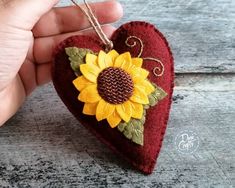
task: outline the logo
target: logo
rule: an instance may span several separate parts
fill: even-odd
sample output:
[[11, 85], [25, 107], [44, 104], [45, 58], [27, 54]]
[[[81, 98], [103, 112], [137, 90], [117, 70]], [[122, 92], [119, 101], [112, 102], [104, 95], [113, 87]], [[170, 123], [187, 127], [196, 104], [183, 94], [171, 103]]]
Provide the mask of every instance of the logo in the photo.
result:
[[177, 135], [175, 139], [175, 145], [178, 151], [183, 154], [192, 154], [197, 151], [197, 150], [199, 146], [199, 138], [196, 132], [191, 130], [185, 130], [177, 134]]

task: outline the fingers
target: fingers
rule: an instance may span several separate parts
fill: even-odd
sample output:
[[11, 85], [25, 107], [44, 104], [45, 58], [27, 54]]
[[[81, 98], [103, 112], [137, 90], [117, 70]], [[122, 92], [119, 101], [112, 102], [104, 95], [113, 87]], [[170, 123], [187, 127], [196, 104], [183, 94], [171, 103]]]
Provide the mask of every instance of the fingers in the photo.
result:
[[51, 63], [47, 63], [45, 64], [37, 65], [36, 71], [37, 77], [36, 76], [37, 81], [37, 85], [40, 86], [45, 84], [51, 81]]
[[[81, 30], [90, 27], [90, 24], [87, 17], [83, 14], [79, 7], [73, 6], [69, 7], [59, 8], [55, 8], [43, 16], [35, 26], [33, 30], [34, 36], [37, 37], [42, 37], [61, 34], [62, 33], [71, 32]], [[90, 4], [91, 8], [101, 24], [111, 23], [116, 21], [120, 19], [123, 15], [123, 11], [121, 6], [118, 2], [111, 0], [113, 1], [108, 1]]]
[[43, 85], [51, 81], [51, 63], [47, 63], [38, 65], [36, 65], [32, 62], [31, 61], [26, 59], [21, 68], [19, 72], [20, 77], [25, 89], [25, 92], [27, 96], [31, 94], [36, 87], [39, 86]]
[[[41, 59], [44, 63], [37, 64], [36, 67], [36, 85], [39, 86], [47, 83], [51, 81], [51, 67], [52, 53], [54, 49], [55, 48], [45, 48], [44, 51], [42, 51], [40, 52], [48, 55]], [[89, 30], [87, 31], [77, 32], [75, 33], [65, 34], [55, 37], [49, 37], [48, 40], [46, 38], [42, 38], [40, 42], [43, 45], [47, 44], [49, 46], [55, 46], [57, 45], [63, 40], [70, 36], [75, 35], [82, 34], [91, 35], [96, 35], [93, 30]], [[106, 35], [110, 37], [115, 29], [114, 27], [110, 26], [104, 26], [103, 29], [106, 34]], [[43, 57], [41, 54], [39, 57]]]
[[36, 71], [35, 64], [31, 61], [27, 59], [26, 59], [24, 63], [23, 63], [19, 72], [20, 77], [25, 89], [26, 95], [28, 96], [37, 86], [36, 75]]
[[[91, 30], [88, 30], [63, 34], [55, 36], [39, 38], [35, 39], [34, 48], [34, 59], [37, 64], [41, 64], [50, 62], [51, 60], [52, 62], [52, 57], [53, 51], [58, 44], [62, 41], [71, 36], [76, 35], [83, 35], [81, 34], [90, 35], [96, 35], [93, 30], [94, 29], [89, 29]], [[111, 36], [115, 29], [113, 26], [108, 25], [102, 27], [103, 30], [109, 38]]]
[[27, 96], [31, 94], [36, 87], [39, 86], [43, 85], [51, 81], [51, 63], [47, 63], [38, 65], [36, 65], [32, 62], [31, 61], [26, 59], [21, 68], [19, 72], [20, 77], [25, 89], [25, 92]]
[[0, 9], [0, 23], [4, 23], [11, 26], [25, 30], [31, 30], [36, 23], [40, 18], [43, 15], [51, 9], [59, 0], [11, 0], [6, 0], [1, 4]]

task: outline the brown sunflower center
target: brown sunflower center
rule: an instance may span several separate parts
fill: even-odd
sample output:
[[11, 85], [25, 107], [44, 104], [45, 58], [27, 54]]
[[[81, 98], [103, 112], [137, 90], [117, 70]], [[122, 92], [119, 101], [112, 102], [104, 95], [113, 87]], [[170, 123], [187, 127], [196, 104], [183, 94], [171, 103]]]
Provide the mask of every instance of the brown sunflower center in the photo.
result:
[[107, 102], [113, 104], [121, 104], [128, 100], [132, 95], [133, 93], [134, 88], [134, 84], [132, 79], [130, 75], [122, 69], [120, 68], [110, 67], [105, 69], [99, 74], [98, 79], [98, 92], [101, 97]]

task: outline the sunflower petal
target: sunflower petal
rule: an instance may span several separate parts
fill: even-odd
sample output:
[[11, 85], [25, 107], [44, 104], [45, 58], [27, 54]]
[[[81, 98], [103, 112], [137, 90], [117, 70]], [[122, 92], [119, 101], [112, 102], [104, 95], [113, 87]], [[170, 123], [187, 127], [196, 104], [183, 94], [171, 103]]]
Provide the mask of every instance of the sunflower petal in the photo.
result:
[[136, 66], [137, 67], [142, 67], [143, 61], [143, 59], [141, 58], [132, 58], [132, 64]]
[[143, 105], [138, 103], [132, 102], [131, 101], [132, 109], [132, 117], [137, 119], [141, 119], [143, 117], [143, 113], [144, 109], [143, 111]]
[[94, 103], [85, 103], [83, 109], [83, 114], [90, 115], [95, 115], [96, 114], [96, 110], [97, 108], [98, 102]]
[[97, 63], [98, 57], [96, 55], [92, 54], [89, 54], [89, 52], [86, 56], [86, 64], [93, 65], [97, 65], [95, 66], [99, 65]]
[[117, 110], [115, 110], [112, 115], [110, 115], [107, 119], [108, 122], [111, 127], [113, 128], [117, 127], [120, 123], [121, 122], [121, 118], [120, 117], [116, 111]]
[[93, 84], [95, 83], [93, 83], [88, 80], [83, 76], [79, 76], [81, 77], [76, 78], [73, 82], [74, 85], [78, 91], [81, 91], [88, 86]]
[[116, 108], [117, 112], [120, 116], [125, 122], [129, 122], [132, 115], [132, 108], [131, 103], [132, 102], [128, 101], [124, 103], [116, 106]]
[[114, 67], [120, 67], [126, 70], [129, 69], [132, 64], [131, 54], [129, 52], [125, 52], [127, 53], [124, 53], [117, 57], [115, 61]]
[[111, 56], [107, 55], [104, 51], [100, 51], [98, 57], [98, 64], [101, 69], [104, 69], [108, 67], [113, 66], [113, 64]]
[[129, 73], [130, 73], [133, 79], [134, 82], [136, 77], [141, 77], [142, 79], [146, 79], [148, 77], [149, 73], [150, 72], [145, 69], [138, 67], [132, 67], [132, 69], [130, 69]]
[[142, 87], [138, 87], [135, 85], [133, 94], [130, 99], [131, 101], [142, 104], [149, 104], [149, 100], [147, 94]]
[[81, 71], [85, 78], [94, 83], [98, 82], [97, 81], [97, 78], [99, 74], [101, 71], [97, 66], [89, 64], [83, 64], [81, 65], [80, 66], [80, 71]]
[[78, 97], [78, 101], [79, 100], [83, 102], [89, 103], [93, 103], [98, 102], [101, 98], [99, 94], [98, 93], [97, 89], [97, 85], [93, 84], [95, 85], [91, 85], [82, 90]]
[[139, 77], [135, 77], [134, 82], [137, 87], [142, 87], [144, 89], [147, 94], [148, 95], [155, 91], [155, 87], [146, 79], [143, 80], [143, 79]]
[[116, 50], [113, 50], [108, 53], [108, 54], [111, 58], [113, 63], [114, 61], [115, 63], [116, 58], [120, 55], [119, 54]]
[[143, 83], [145, 87], [145, 91], [146, 91], [148, 95], [154, 92], [155, 91], [155, 87], [154, 86], [150, 81], [146, 80], [144, 80], [144, 83]]
[[97, 121], [101, 121], [101, 120], [105, 119], [114, 113], [115, 109], [115, 105], [107, 103], [107, 102], [102, 99], [99, 102], [99, 103], [96, 110], [96, 117]]
[[123, 63], [121, 67], [119, 68], [121, 68], [127, 72], [128, 74], [129, 72], [129, 71], [132, 67], [133, 66], [131, 62], [127, 62]]
[[146, 79], [144, 79], [140, 76], [135, 76], [133, 80], [134, 84], [137, 84], [142, 85], [142, 82]]

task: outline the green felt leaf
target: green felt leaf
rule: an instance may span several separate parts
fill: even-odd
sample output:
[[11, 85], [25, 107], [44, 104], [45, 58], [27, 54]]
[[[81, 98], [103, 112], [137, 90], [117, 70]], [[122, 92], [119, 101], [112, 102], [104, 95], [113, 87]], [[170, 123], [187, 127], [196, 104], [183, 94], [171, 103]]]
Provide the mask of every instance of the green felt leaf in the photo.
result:
[[88, 49], [82, 48], [73, 47], [69, 47], [65, 49], [66, 53], [69, 57], [69, 59], [71, 67], [75, 73], [79, 75], [81, 74], [80, 71], [80, 65], [85, 63], [85, 58], [87, 53], [95, 54], [94, 53], [94, 52]]
[[155, 89], [156, 88], [154, 92], [149, 96], [150, 106], [155, 106], [156, 104], [167, 96], [167, 93], [161, 88], [155, 85]]
[[167, 96], [167, 94], [163, 89], [159, 87], [155, 84], [151, 83], [154, 85], [155, 89], [155, 91], [151, 94], [149, 96], [149, 102], [151, 102], [147, 105], [144, 105], [144, 109], [149, 109], [151, 107], [155, 106], [156, 104]]
[[153, 93], [149, 95], [149, 99], [150, 103], [148, 105], [144, 105], [144, 111], [142, 119], [136, 119], [132, 118], [128, 123], [120, 123], [118, 126], [118, 130], [123, 133], [123, 135], [127, 138], [131, 140], [135, 143], [139, 145], [144, 145], [144, 124], [146, 120], [146, 110], [153, 106], [155, 106], [160, 100], [164, 99], [167, 95], [167, 94], [164, 90], [157, 86], [158, 85], [153, 84], [155, 88], [155, 90]]
[[118, 129], [121, 133], [122, 132], [124, 131], [126, 126], [127, 126], [127, 123], [121, 123], [118, 125]]
[[123, 135], [127, 138], [131, 140], [135, 143], [143, 146], [144, 142], [144, 129], [145, 117], [146, 111], [141, 120], [133, 118], [127, 123], [120, 123], [118, 127], [118, 130], [123, 133]]

